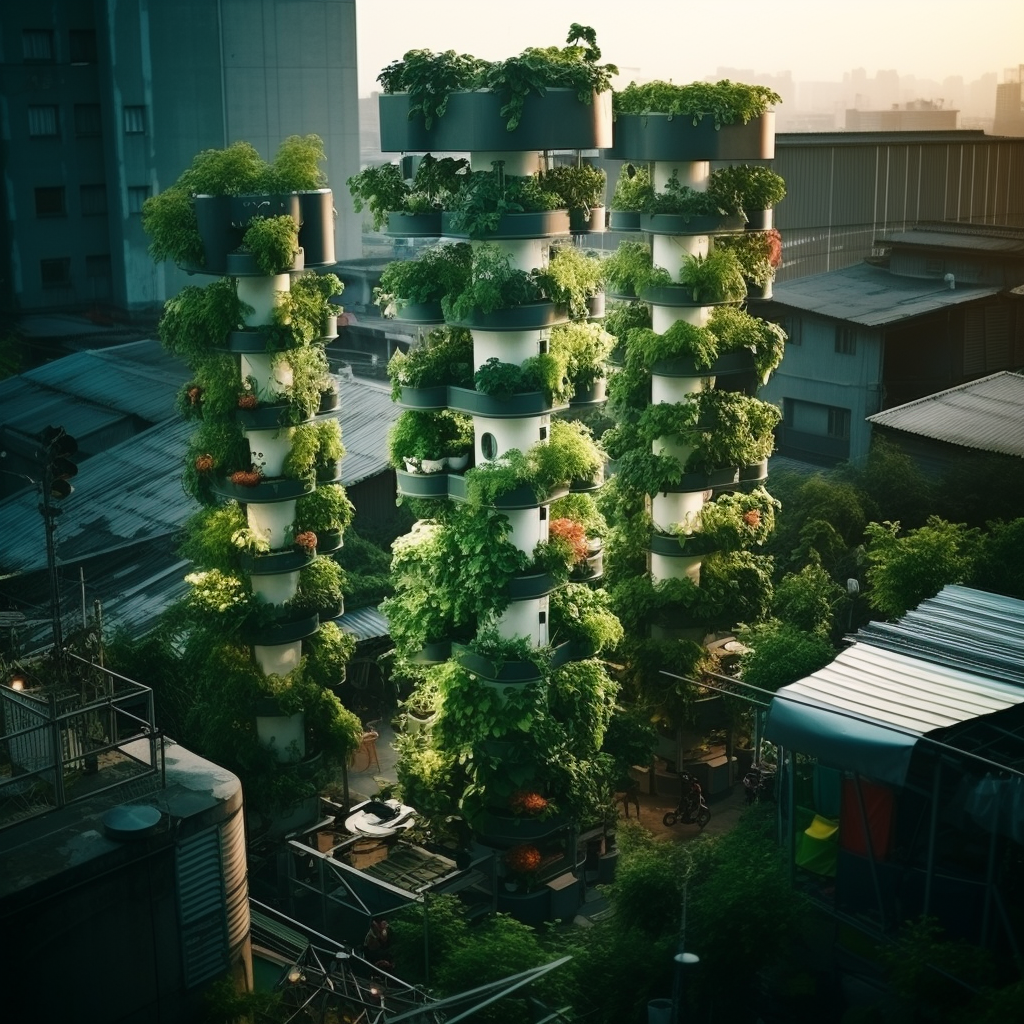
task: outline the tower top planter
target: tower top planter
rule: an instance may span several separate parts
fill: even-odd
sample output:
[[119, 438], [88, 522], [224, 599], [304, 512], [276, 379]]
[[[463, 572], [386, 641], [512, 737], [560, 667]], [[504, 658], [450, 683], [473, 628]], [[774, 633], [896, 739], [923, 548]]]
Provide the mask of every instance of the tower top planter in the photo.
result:
[[611, 93], [592, 93], [590, 103], [581, 103], [574, 89], [547, 89], [543, 96], [530, 95], [525, 98], [521, 122], [510, 132], [500, 111], [505, 102], [498, 94], [489, 90], [454, 92], [449, 98], [446, 112], [427, 129], [421, 119], [409, 120], [411, 101], [408, 92], [378, 96], [382, 152], [444, 152], [573, 149], [604, 149], [612, 146]]
[[775, 111], [769, 111], [745, 123], [724, 124], [716, 129], [713, 117], [705, 116], [695, 126], [689, 116], [658, 113], [638, 114], [618, 114], [615, 123], [615, 142], [609, 155], [613, 158], [640, 161], [765, 160], [775, 159]]

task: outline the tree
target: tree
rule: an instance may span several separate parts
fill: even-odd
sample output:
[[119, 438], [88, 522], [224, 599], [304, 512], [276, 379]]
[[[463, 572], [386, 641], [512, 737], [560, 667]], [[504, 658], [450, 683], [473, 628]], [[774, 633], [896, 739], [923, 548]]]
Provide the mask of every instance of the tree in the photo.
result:
[[975, 586], [998, 593], [1024, 599], [1024, 559], [1020, 556], [1024, 546], [1024, 517], [1008, 522], [988, 523], [988, 533], [981, 538], [972, 581]]
[[931, 515], [924, 526], [899, 537], [900, 526], [899, 522], [870, 523], [866, 530], [869, 541], [866, 554], [870, 564], [865, 576], [870, 588], [867, 599], [872, 608], [890, 618], [898, 618], [927, 598], [933, 597], [947, 584], [962, 583], [970, 577], [979, 540], [979, 531], [961, 524], [955, 524]]
[[816, 558], [796, 573], [787, 573], [776, 587], [772, 608], [773, 614], [779, 619], [808, 633], [819, 634], [826, 637], [831, 634], [837, 609], [846, 596], [845, 592], [826, 572]]
[[797, 681], [827, 665], [835, 656], [835, 651], [827, 636], [819, 632], [808, 632], [795, 625], [774, 619], [742, 632], [741, 639], [750, 650], [742, 656], [742, 678], [744, 682], [774, 692], [781, 687]]

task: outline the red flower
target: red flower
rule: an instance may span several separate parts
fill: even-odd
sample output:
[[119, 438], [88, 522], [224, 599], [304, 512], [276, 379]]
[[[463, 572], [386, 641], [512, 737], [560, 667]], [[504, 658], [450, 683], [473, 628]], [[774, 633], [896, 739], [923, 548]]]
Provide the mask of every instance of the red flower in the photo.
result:
[[294, 540], [295, 544], [309, 552], [315, 551], [318, 541], [317, 535], [312, 531], [304, 531], [295, 535]]
[[258, 405], [258, 399], [256, 395], [249, 393], [240, 395], [237, 402], [238, 408], [245, 410], [255, 409]]
[[544, 811], [548, 806], [548, 800], [538, 793], [531, 791], [517, 791], [510, 799], [510, 805], [513, 810], [518, 813], [538, 814]]
[[202, 396], [203, 390], [200, 386], [193, 386], [188, 389], [187, 393], [191, 406], [197, 406], [200, 402]]
[[559, 518], [551, 521], [549, 531], [551, 537], [564, 539], [570, 544], [574, 562], [578, 563], [586, 559], [588, 553], [586, 533], [582, 524], [568, 518]]
[[743, 519], [746, 525], [753, 529], [757, 529], [761, 524], [761, 514], [759, 509], [752, 509], [743, 514]]
[[214, 460], [211, 454], [204, 454], [197, 457], [195, 461], [196, 470], [201, 473], [207, 473], [213, 470], [214, 466]]
[[504, 859], [507, 867], [515, 873], [524, 874], [537, 870], [543, 859], [539, 850], [533, 845], [522, 844], [512, 848], [506, 852]]
[[254, 470], [242, 470], [231, 473], [230, 482], [238, 486], [251, 487], [255, 487], [259, 485], [262, 479], [262, 475], [258, 472]]

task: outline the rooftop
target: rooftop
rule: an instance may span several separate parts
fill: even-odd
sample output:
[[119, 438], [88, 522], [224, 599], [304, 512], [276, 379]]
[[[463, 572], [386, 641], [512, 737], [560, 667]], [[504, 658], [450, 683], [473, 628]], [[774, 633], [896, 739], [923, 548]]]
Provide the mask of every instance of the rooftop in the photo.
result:
[[872, 415], [866, 419], [874, 425], [967, 448], [1024, 458], [1024, 376], [1007, 370]]
[[942, 281], [926, 280], [895, 275], [882, 268], [862, 263], [847, 268], [776, 284], [774, 290], [775, 304], [808, 311], [819, 315], [872, 327], [881, 327], [946, 308], [997, 294], [1001, 289], [997, 287], [959, 286], [952, 288]]

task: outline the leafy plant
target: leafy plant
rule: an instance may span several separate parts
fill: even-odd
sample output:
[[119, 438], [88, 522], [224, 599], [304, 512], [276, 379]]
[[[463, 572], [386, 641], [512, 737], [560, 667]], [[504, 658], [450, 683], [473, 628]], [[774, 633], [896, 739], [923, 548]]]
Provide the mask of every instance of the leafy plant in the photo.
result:
[[551, 638], [554, 645], [566, 640], [573, 641], [593, 651], [594, 655], [615, 650], [625, 637], [622, 625], [612, 609], [610, 596], [604, 589], [596, 589], [584, 583], [567, 583], [549, 596], [551, 619]]
[[388, 212], [403, 210], [410, 191], [399, 166], [393, 163], [389, 163], [379, 166], [365, 168], [356, 175], [349, 177], [346, 182], [353, 199], [353, 206], [356, 212], [361, 212], [367, 206], [372, 216], [373, 229], [377, 232], [386, 224]]
[[451, 49], [437, 54], [425, 49], [407, 51], [402, 59], [393, 62], [381, 71], [377, 78], [385, 95], [408, 91], [410, 99], [409, 119], [421, 118], [426, 129], [430, 129], [436, 119], [444, 115], [450, 94], [456, 91], [475, 88], [483, 61], [469, 55], [458, 55]]
[[300, 250], [298, 242], [298, 226], [291, 216], [264, 217], [258, 216], [253, 218], [242, 239], [242, 250], [251, 254], [259, 268], [268, 276], [283, 273], [291, 267]]
[[404, 410], [388, 431], [389, 461], [395, 469], [405, 469], [405, 460], [441, 459], [450, 445], [453, 431], [453, 422], [447, 410], [435, 411]]
[[552, 519], [564, 518], [580, 524], [583, 528], [588, 538], [601, 538], [608, 532], [608, 524], [592, 495], [581, 492], [573, 492], [553, 501], [549, 507]]
[[165, 303], [158, 330], [162, 345], [172, 354], [180, 357], [191, 367], [212, 354], [216, 348], [225, 345], [228, 333], [241, 327], [244, 316], [254, 310], [238, 299], [234, 281], [227, 277], [213, 282], [205, 287], [187, 286]]
[[192, 200], [197, 195], [217, 196], [285, 192], [319, 189], [327, 183], [318, 166], [325, 158], [322, 140], [314, 135], [287, 137], [279, 148], [272, 163], [265, 162], [251, 144], [239, 141], [224, 149], [201, 151], [173, 185], [144, 202], [142, 214], [143, 228], [150, 237], [150, 253], [156, 262], [167, 260], [188, 265], [204, 266], [204, 253]]
[[453, 199], [451, 205], [451, 227], [453, 231], [467, 234], [473, 238], [480, 238], [497, 230], [502, 217], [509, 214], [532, 213], [556, 209], [562, 204], [561, 196], [545, 189], [539, 176], [517, 176], [505, 175], [502, 164], [497, 162], [494, 170], [471, 172]]
[[772, 229], [764, 232], [749, 231], [744, 233], [717, 237], [715, 244], [716, 249], [726, 249], [736, 256], [744, 277], [764, 289], [774, 279], [776, 270], [781, 261], [781, 240], [777, 230]]
[[698, 512], [690, 515], [683, 522], [673, 525], [672, 533], [679, 537], [684, 551], [695, 554], [717, 551], [732, 551], [763, 544], [773, 532], [776, 514], [779, 504], [764, 488], [759, 487], [747, 493], [729, 493], [704, 503]]
[[747, 123], [781, 102], [781, 97], [767, 87], [721, 80], [717, 83], [694, 82], [688, 85], [676, 85], [669, 82], [655, 81], [638, 86], [634, 81], [625, 89], [613, 95], [613, 106], [616, 114], [644, 114], [659, 113], [690, 118], [695, 127], [705, 116], [713, 117], [716, 129], [736, 122]]
[[785, 331], [776, 323], [752, 316], [738, 307], [722, 305], [713, 310], [707, 326], [717, 339], [720, 353], [743, 348], [753, 349], [755, 370], [762, 381], [766, 381], [782, 360], [786, 339]]
[[342, 312], [341, 307], [331, 302], [331, 297], [342, 294], [344, 287], [337, 275], [309, 272], [292, 276], [289, 290], [276, 293], [276, 301], [271, 316], [271, 325], [259, 328], [267, 337], [268, 349], [288, 349], [310, 344], [322, 338], [327, 319]]
[[613, 254], [605, 259], [603, 263], [604, 277], [611, 289], [622, 294], [638, 295], [644, 290], [650, 287], [671, 284], [671, 277], [668, 271], [663, 268], [654, 266], [651, 248], [647, 243], [639, 241], [623, 241]]
[[494, 244], [486, 243], [474, 247], [470, 280], [460, 291], [451, 293], [442, 297], [442, 307], [446, 321], [458, 321], [472, 317], [475, 312], [488, 313], [542, 300], [542, 292], [534, 276], [512, 266], [511, 257]]
[[342, 604], [345, 582], [345, 573], [339, 564], [328, 556], [318, 556], [300, 570], [297, 592], [289, 603], [292, 612], [311, 614], [315, 612], [331, 612]]
[[448, 243], [426, 248], [416, 260], [401, 260], [390, 262], [381, 275], [380, 285], [374, 292], [374, 300], [385, 317], [395, 317], [405, 304], [440, 302], [445, 295], [463, 290], [469, 282], [472, 263], [472, 247], [467, 243]]
[[304, 642], [303, 649], [307, 674], [309, 678], [323, 688], [337, 687], [343, 681], [346, 667], [356, 651], [357, 639], [354, 635], [343, 630], [333, 620], [321, 624], [316, 634]]
[[552, 419], [548, 443], [535, 445], [531, 453], [537, 464], [537, 474], [539, 482], [552, 486], [578, 480], [589, 481], [595, 478], [604, 466], [604, 454], [594, 440], [590, 430], [581, 421]]
[[677, 320], [662, 335], [648, 328], [633, 329], [628, 335], [627, 350], [627, 366], [641, 368], [649, 372], [658, 361], [685, 356], [691, 357], [697, 369], [709, 369], [719, 354], [717, 338], [708, 327], [697, 327], [683, 320]]
[[473, 387], [473, 345], [471, 332], [465, 329], [444, 327], [431, 330], [424, 339], [407, 353], [397, 350], [388, 363], [387, 371], [392, 384], [392, 398], [396, 401], [401, 401], [401, 387], [422, 388], [444, 385]]
[[538, 281], [549, 300], [567, 308], [570, 316], [575, 319], [587, 317], [588, 313], [588, 300], [601, 290], [604, 275], [601, 261], [595, 257], [589, 256], [572, 246], [558, 246], [553, 248], [548, 265], [544, 270], [538, 272]]
[[330, 531], [344, 529], [351, 523], [356, 510], [340, 484], [321, 485], [311, 492], [298, 498], [296, 502], [296, 524], [300, 529], [311, 530], [319, 535]]
[[664, 189], [653, 193], [645, 211], [654, 214], [669, 214], [682, 216], [687, 222], [692, 216], [720, 216], [734, 211], [722, 207], [716, 196], [706, 191], [698, 191], [680, 182], [674, 171]]
[[638, 166], [627, 162], [622, 164], [610, 205], [612, 211], [633, 212], [643, 212], [649, 210], [654, 198], [654, 188], [649, 168], [643, 165]]
[[733, 251], [716, 245], [706, 256], [685, 254], [680, 271], [680, 283], [691, 291], [693, 303], [740, 302], [746, 295], [746, 285], [741, 264]]
[[730, 212], [767, 210], [774, 207], [785, 198], [786, 190], [784, 179], [770, 168], [760, 165], [737, 164], [721, 168], [711, 172], [707, 191], [719, 204], [722, 208]]
[[576, 394], [585, 391], [605, 376], [605, 362], [610, 355], [616, 339], [597, 323], [574, 321], [567, 324], [557, 326], [552, 330], [549, 349], [552, 353], [564, 358], [567, 376]]
[[561, 201], [559, 205], [574, 210], [582, 210], [585, 217], [589, 217], [592, 209], [602, 204], [606, 181], [606, 174], [602, 169], [583, 163], [576, 165], [557, 165], [542, 174], [540, 178], [540, 187], [546, 191], [557, 194]]
[[233, 422], [204, 422], [190, 438], [186, 448], [185, 465], [182, 481], [186, 493], [203, 504], [213, 504], [215, 499], [212, 488], [216, 479], [239, 469], [251, 468], [251, 458], [248, 443], [240, 427]]

